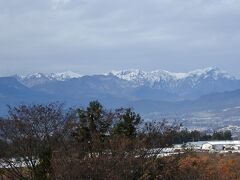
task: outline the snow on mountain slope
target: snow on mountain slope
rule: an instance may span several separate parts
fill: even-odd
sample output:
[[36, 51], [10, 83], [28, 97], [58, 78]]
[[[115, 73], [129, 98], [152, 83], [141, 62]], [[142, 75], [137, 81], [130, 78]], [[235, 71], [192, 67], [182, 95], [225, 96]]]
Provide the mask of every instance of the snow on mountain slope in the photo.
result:
[[34, 79], [47, 78], [43, 73], [33, 73], [35, 74], [24, 75], [26, 76], [22, 75], [15, 75], [21, 79]]
[[19, 82], [28, 87], [32, 87], [39, 84], [43, 84], [49, 81], [49, 78], [45, 75], [41, 73], [33, 73], [35, 74], [25, 75], [27, 76], [19, 75], [15, 75], [15, 77]]
[[82, 76], [78, 74], [71, 71], [65, 71], [67, 72], [57, 73], [52, 73], [49, 75], [48, 76], [49, 79], [53, 80], [64, 81], [68, 79], [78, 78], [82, 77]]
[[205, 79], [210, 77], [214, 79], [214, 80], [223, 79], [229, 79], [233, 80], [236, 78], [230, 75], [225, 71], [218, 69], [220, 68], [214, 68], [210, 67], [208, 68], [195, 70], [188, 73], [187, 72], [187, 77], [193, 78], [194, 77], [201, 78]]
[[46, 74], [40, 73], [36, 73], [24, 76], [20, 75], [17, 75], [15, 76], [20, 82], [28, 87], [32, 87], [41, 84], [43, 84], [50, 81], [64, 81], [75, 78], [79, 78], [82, 77], [82, 76], [78, 74], [71, 71], [65, 71], [67, 72], [56, 73]]
[[148, 72], [139, 70], [129, 70], [117, 71], [113, 71], [109, 74], [125, 80], [134, 82], [140, 85], [142, 85], [147, 82], [152, 84], [157, 82], [164, 81], [172, 81], [176, 83], [180, 81], [183, 81], [187, 79], [191, 79], [196, 82], [201, 79], [205, 79], [210, 78], [214, 80], [223, 79], [229, 79], [231, 80], [236, 79], [227, 73], [217, 68], [213, 68], [209, 67], [209, 68], [195, 70], [187, 73], [175, 73], [163, 70], [159, 70], [153, 71]]
[[183, 73], [173, 73], [163, 70], [157, 70], [148, 72], [139, 70], [124, 70], [122, 71], [113, 71], [108, 74], [111, 75], [112, 75], [117, 77], [131, 82], [135, 84], [136, 85], [148, 85], [153, 86], [154, 84], [154, 83], [162, 81], [167, 82], [169, 82], [176, 81], [185, 77], [185, 74]]

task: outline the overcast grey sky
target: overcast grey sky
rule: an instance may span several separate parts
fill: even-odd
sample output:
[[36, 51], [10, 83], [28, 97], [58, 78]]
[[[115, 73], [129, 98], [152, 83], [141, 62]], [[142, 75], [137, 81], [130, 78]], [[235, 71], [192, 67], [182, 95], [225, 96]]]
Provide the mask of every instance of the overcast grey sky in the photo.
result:
[[5, 75], [18, 73], [23, 74], [35, 72], [54, 72], [70, 70], [83, 74], [103, 73], [113, 70], [136, 68], [146, 70], [164, 69], [179, 72], [183, 72], [198, 68], [212, 66], [221, 68], [235, 75], [240, 76], [240, 0], [0, 0], [0, 75]]

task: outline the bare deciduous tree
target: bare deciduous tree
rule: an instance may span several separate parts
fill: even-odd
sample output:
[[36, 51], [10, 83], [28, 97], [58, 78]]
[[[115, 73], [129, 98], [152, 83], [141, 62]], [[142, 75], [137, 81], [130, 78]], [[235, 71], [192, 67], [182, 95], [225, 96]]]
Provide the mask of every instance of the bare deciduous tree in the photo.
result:
[[51, 163], [52, 152], [54, 148], [58, 146], [63, 137], [64, 133], [63, 133], [66, 120], [64, 116], [62, 105], [55, 103], [44, 105], [39, 104], [37, 105], [21, 105], [17, 107], [9, 107], [9, 115], [8, 119], [1, 121], [0, 126], [1, 136], [2, 140], [8, 144], [8, 151], [6, 156], [2, 158], [0, 162], [2, 167], [6, 167], [6, 169], [9, 169], [8, 174], [9, 176], [22, 179], [26, 178], [37, 179], [46, 178], [44, 179], [49, 179], [53, 178]]

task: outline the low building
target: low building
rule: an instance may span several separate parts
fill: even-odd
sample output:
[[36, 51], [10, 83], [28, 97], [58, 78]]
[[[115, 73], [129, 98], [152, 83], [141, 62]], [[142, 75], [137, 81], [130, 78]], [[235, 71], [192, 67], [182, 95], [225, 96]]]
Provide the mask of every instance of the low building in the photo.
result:
[[217, 151], [228, 150], [240, 150], [240, 141], [209, 141], [202, 144], [202, 150], [210, 151], [213, 150]]

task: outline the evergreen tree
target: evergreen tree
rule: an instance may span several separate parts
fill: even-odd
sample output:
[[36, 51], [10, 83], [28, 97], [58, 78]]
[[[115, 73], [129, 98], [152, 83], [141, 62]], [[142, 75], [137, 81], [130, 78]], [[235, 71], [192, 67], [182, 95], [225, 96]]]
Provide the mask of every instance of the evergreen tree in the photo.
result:
[[128, 109], [127, 108], [121, 116], [120, 114], [119, 121], [115, 126], [113, 131], [115, 135], [116, 134], [120, 134], [124, 135], [128, 137], [132, 137], [136, 135], [137, 126], [140, 124], [141, 120], [141, 118], [139, 114], [137, 114], [134, 112], [129, 108]]
[[79, 124], [74, 136], [81, 144], [82, 151], [81, 155], [84, 155], [90, 153], [91, 156], [93, 156], [93, 152], [96, 151], [100, 152], [102, 148], [103, 144], [104, 145], [107, 134], [109, 134], [109, 128], [112, 124], [111, 113], [106, 111], [101, 104], [97, 101], [91, 101], [86, 109], [78, 109], [77, 112], [79, 120]]

